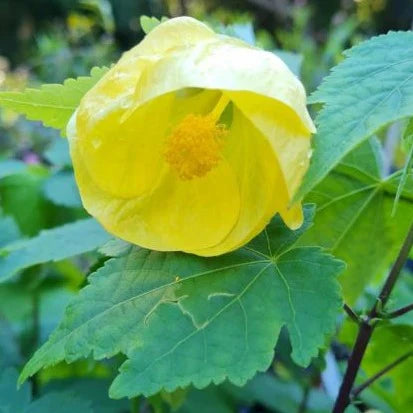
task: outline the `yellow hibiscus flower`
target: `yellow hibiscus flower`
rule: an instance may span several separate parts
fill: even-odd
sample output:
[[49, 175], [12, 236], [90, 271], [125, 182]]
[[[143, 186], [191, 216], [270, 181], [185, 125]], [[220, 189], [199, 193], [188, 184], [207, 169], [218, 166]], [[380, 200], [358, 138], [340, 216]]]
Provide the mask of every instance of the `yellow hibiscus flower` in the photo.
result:
[[314, 126], [307, 112], [305, 91], [301, 83], [278, 57], [271, 53], [260, 50], [239, 40], [217, 34], [196, 19], [180, 17], [162, 23], [149, 33], [141, 43], [123, 55], [119, 61], [84, 97], [68, 125], [67, 132], [77, 181], [85, 208], [110, 232], [125, 240], [150, 249], [166, 251], [178, 250], [205, 256], [218, 255], [239, 248], [261, 231], [277, 211], [290, 228], [298, 228], [302, 222], [301, 204], [289, 204], [308, 166], [310, 154], [310, 138]]

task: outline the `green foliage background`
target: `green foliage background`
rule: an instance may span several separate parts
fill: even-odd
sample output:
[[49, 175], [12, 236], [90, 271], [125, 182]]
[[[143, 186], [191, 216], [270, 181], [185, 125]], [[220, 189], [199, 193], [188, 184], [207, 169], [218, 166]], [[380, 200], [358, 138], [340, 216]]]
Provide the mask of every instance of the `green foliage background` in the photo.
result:
[[[357, 331], [341, 310], [343, 300], [361, 312], [370, 306], [413, 220], [412, 136], [413, 96], [413, 33], [404, 31], [367, 39], [388, 30], [408, 30], [413, 17], [413, 6], [404, 1], [306, 2], [281, 1], [270, 9], [266, 1], [157, 1], [57, 0], [48, 2], [0, 0], [0, 163], [0, 412], [164, 412], [329, 412]], [[317, 124], [312, 165], [298, 196], [304, 197], [306, 221], [300, 231], [289, 231], [276, 216], [265, 231], [244, 248], [221, 257], [206, 259], [179, 253], [156, 253], [135, 247], [110, 236], [83, 210], [73, 176], [67, 144], [60, 136], [83, 94], [98, 80], [120, 53], [143, 38], [140, 15], [171, 16], [185, 12], [203, 20], [217, 30], [277, 53], [312, 93], [310, 100]], [[394, 320], [381, 322], [363, 362], [360, 382], [399, 357], [413, 351], [413, 319], [411, 313]], [[413, 402], [410, 358], [361, 394], [352, 409], [376, 408], [384, 412], [407, 412]], [[413, 273], [409, 262], [389, 304], [391, 310], [413, 303]], [[142, 27], [148, 32], [157, 21], [146, 19]], [[15, 389], [19, 373], [21, 388]]]

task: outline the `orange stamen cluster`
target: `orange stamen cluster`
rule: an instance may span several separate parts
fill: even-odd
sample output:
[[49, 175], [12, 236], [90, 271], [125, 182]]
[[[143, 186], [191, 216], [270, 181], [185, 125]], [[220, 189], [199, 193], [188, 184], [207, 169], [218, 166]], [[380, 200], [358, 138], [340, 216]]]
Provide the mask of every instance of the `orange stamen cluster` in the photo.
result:
[[217, 124], [214, 117], [210, 115], [205, 116], [190, 114], [185, 117], [173, 130], [167, 139], [164, 155], [166, 160], [172, 169], [176, 171], [181, 179], [186, 180], [190, 180], [196, 177], [201, 177], [205, 175], [215, 167], [216, 167], [221, 159], [221, 151], [223, 143], [223, 139], [228, 132], [225, 125]]

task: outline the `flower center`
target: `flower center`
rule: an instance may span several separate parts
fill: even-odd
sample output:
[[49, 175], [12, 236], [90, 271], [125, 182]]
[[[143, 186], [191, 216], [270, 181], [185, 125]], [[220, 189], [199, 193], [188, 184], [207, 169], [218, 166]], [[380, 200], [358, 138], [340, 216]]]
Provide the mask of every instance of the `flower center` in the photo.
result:
[[218, 123], [219, 118], [228, 103], [228, 98], [221, 98], [212, 111], [206, 116], [191, 114], [187, 115], [172, 131], [167, 139], [164, 155], [165, 159], [173, 170], [177, 172], [179, 177], [183, 180], [190, 180], [196, 177], [201, 177], [207, 174], [211, 170], [216, 167], [221, 159], [221, 150], [224, 142], [223, 138], [227, 135], [228, 131], [227, 127], [223, 124]]

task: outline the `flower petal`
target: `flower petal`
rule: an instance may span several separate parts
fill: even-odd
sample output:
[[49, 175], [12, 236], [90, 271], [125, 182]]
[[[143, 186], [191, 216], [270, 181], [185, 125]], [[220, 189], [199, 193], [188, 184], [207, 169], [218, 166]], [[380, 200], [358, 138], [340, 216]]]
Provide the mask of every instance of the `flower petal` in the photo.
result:
[[171, 91], [187, 87], [194, 87], [232, 91], [248, 91], [280, 101], [289, 107], [297, 114], [303, 125], [310, 132], [314, 132], [315, 128], [306, 108], [306, 95], [302, 84], [280, 59], [272, 53], [254, 48], [238, 40], [224, 36], [216, 35], [215, 36], [185, 48], [179, 48], [168, 54], [155, 63], [151, 67], [139, 81], [136, 88], [135, 98], [137, 102], [144, 102]]
[[143, 105], [131, 111], [123, 108], [114, 108], [103, 116], [93, 115], [89, 111], [79, 110], [77, 114], [77, 129], [76, 136], [68, 138], [72, 145], [76, 144], [86, 163], [91, 179], [104, 191], [116, 197], [125, 199], [144, 195], [147, 191], [152, 191], [164, 167], [163, 146], [170, 127], [174, 125], [188, 113], [204, 114], [209, 112], [221, 95], [219, 91], [186, 89], [178, 93], [172, 92], [150, 101]]
[[238, 220], [231, 232], [222, 242], [215, 246], [206, 249], [193, 251], [199, 255], [218, 255], [237, 248], [247, 242], [263, 230], [275, 213], [280, 211], [287, 212], [288, 198], [285, 183], [276, 158], [269, 142], [240, 111], [238, 108], [234, 107], [233, 120], [229, 136], [226, 136], [225, 157], [232, 167], [237, 177], [240, 194], [241, 209]]
[[246, 92], [227, 92], [230, 97], [243, 113], [269, 140], [275, 152], [285, 179], [290, 201], [300, 185], [304, 175], [308, 168], [311, 151], [310, 133], [304, 128], [297, 114], [288, 107], [278, 101], [252, 93]]
[[123, 56], [129, 54], [135, 56], [149, 55], [153, 57], [157, 55], [162, 55], [177, 48], [185, 48], [216, 36], [213, 30], [203, 23], [193, 18], [186, 16], [181, 16], [164, 21], [147, 34], [142, 41]]
[[[124, 198], [124, 193], [114, 194], [97, 184], [91, 173], [89, 151], [85, 155], [77, 137], [76, 114], [68, 125], [68, 134], [76, 178], [84, 206], [108, 231], [126, 240], [141, 246], [157, 250], [180, 250], [189, 251], [206, 248], [219, 243], [228, 235], [237, 221], [240, 208], [238, 182], [228, 163], [224, 160], [204, 177], [186, 181], [181, 180], [175, 173], [169, 170], [164, 161], [157, 180], [144, 195]], [[208, 91], [205, 100], [218, 97], [220, 93]], [[133, 167], [130, 172], [125, 174], [126, 179], [137, 172]], [[113, 167], [107, 167], [111, 173], [115, 173]], [[185, 100], [185, 106], [192, 101]], [[104, 167], [101, 171], [104, 177]]]

